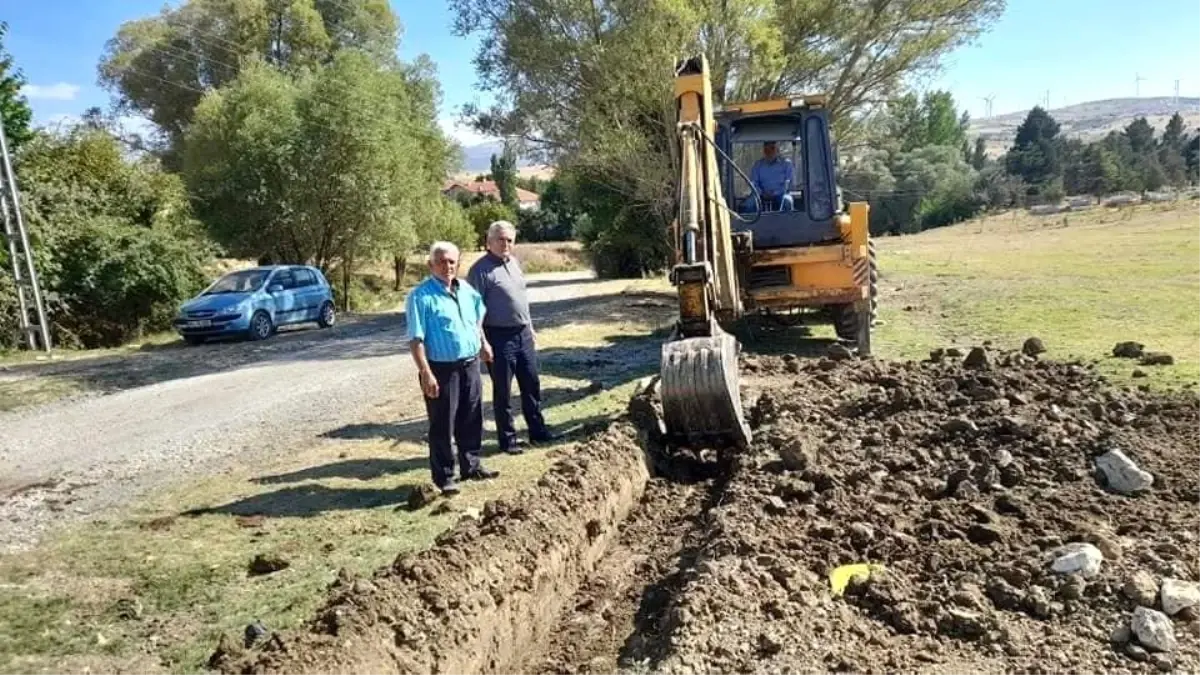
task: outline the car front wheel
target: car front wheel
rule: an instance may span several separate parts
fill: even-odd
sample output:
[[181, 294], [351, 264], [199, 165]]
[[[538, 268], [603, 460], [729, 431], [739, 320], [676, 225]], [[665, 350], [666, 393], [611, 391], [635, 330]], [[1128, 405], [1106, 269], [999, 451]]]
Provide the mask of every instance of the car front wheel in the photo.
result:
[[273, 328], [272, 322], [268, 314], [264, 311], [260, 310], [253, 315], [250, 325], [249, 335], [252, 340], [265, 340], [272, 334]]
[[327, 301], [321, 306], [318, 318], [318, 325], [322, 328], [328, 328], [334, 326], [336, 319], [336, 315], [334, 306], [332, 302]]

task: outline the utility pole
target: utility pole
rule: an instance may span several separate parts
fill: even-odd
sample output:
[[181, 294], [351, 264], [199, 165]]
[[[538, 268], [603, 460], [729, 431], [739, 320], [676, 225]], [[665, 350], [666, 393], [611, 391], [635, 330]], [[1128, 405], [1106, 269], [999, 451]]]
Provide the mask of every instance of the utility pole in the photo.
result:
[[1135, 73], [1135, 96], [1140, 98], [1140, 82], [1147, 79], [1140, 76], [1140, 73]]
[[0, 153], [2, 160], [0, 171], [0, 214], [4, 222], [4, 233], [19, 306], [19, 323], [26, 346], [31, 350], [39, 348], [47, 352], [51, 352], [51, 343], [44, 305], [27, 233], [20, 210], [19, 195], [6, 137], [3, 128], [3, 120], [0, 116]]
[[1174, 97], [1173, 106], [1177, 111], [1179, 103], [1180, 80], [1175, 78], [1174, 85]]

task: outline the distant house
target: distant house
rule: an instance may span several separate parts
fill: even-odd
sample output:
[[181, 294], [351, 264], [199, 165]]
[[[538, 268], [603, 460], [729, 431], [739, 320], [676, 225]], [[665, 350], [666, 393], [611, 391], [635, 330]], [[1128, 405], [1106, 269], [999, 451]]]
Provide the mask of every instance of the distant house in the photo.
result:
[[[499, 189], [495, 182], [490, 180], [473, 181], [448, 180], [443, 186], [443, 192], [447, 197], [454, 198], [480, 196], [494, 200], [499, 202], [500, 198]], [[516, 190], [519, 208], [523, 210], [537, 210], [540, 205], [540, 198], [538, 194], [523, 189], [519, 187]]]

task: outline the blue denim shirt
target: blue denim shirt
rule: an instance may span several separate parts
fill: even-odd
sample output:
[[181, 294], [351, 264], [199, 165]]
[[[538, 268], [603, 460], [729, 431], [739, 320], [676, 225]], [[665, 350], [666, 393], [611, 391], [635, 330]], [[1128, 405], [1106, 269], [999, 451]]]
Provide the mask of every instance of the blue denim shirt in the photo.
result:
[[751, 180], [763, 196], [770, 194], [776, 197], [786, 194], [790, 191], [794, 177], [794, 170], [791, 160], [777, 155], [774, 160], [769, 162], [764, 157], [757, 160], [751, 170]]
[[452, 362], [477, 355], [482, 347], [479, 332], [479, 325], [485, 313], [483, 298], [467, 282], [455, 278], [453, 284], [455, 291], [453, 295], [439, 279], [430, 275], [412, 290], [406, 300], [407, 337], [409, 341], [423, 340], [427, 359], [432, 362]]

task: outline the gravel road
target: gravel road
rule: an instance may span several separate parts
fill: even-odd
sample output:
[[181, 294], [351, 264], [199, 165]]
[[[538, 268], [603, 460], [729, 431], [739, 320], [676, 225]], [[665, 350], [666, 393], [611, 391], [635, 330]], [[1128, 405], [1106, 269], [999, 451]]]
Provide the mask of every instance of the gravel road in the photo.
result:
[[[212, 470], [235, 455], [258, 456], [312, 441], [323, 433], [357, 421], [366, 408], [386, 398], [404, 379], [416, 377], [403, 340], [403, 313], [348, 318], [330, 330], [307, 329], [284, 331], [262, 343], [235, 342], [144, 351], [118, 357], [40, 364], [10, 369], [7, 378], [54, 376], [76, 378], [100, 393], [0, 415], [0, 551], [14, 551], [34, 545], [47, 528], [127, 503], [151, 490]], [[620, 291], [612, 282], [599, 282], [586, 272], [531, 275], [529, 292], [535, 318], [541, 325], [552, 324], [571, 301]]]

